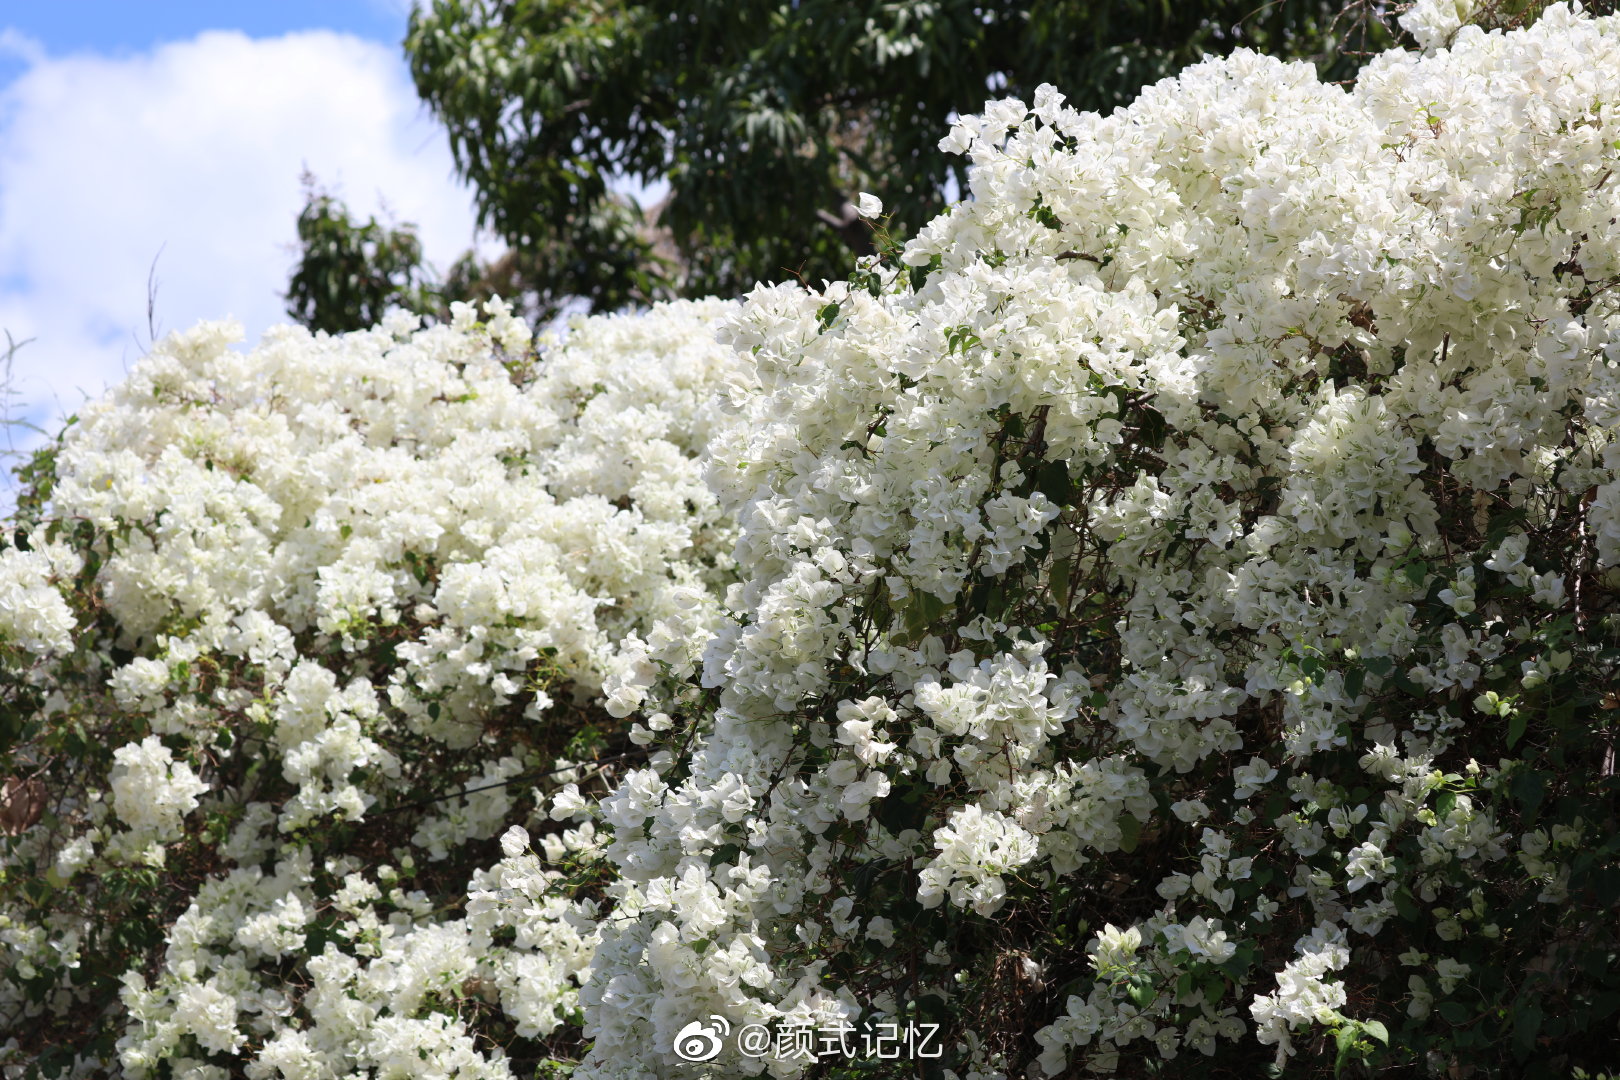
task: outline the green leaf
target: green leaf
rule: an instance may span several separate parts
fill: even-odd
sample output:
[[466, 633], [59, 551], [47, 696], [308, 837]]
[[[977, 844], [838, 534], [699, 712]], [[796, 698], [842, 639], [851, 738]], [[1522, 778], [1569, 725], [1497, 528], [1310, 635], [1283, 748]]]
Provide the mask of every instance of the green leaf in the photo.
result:
[[1412, 680], [1404, 668], [1394, 668], [1392, 675], [1392, 680], [1398, 689], [1410, 696], [1424, 698], [1428, 692], [1421, 686]]
[[907, 641], [916, 642], [936, 628], [949, 607], [949, 603], [926, 591], [920, 590], [912, 593], [903, 612], [903, 620]]
[[1337, 1049], [1334, 1067], [1334, 1076], [1339, 1078], [1345, 1065], [1355, 1053], [1357, 1032], [1354, 1023], [1346, 1023], [1335, 1029], [1335, 1038]]
[[928, 815], [928, 805], [924, 796], [931, 785], [915, 784], [893, 790], [878, 803], [874, 816], [879, 823], [891, 833], [898, 834], [909, 829], [921, 830], [926, 823]]
[[1050, 580], [1053, 599], [1060, 611], [1067, 611], [1071, 597], [1071, 582], [1072, 564], [1069, 559], [1058, 559], [1053, 562], [1050, 572]]
[[1444, 1001], [1437, 1006], [1436, 1010], [1444, 1019], [1453, 1024], [1462, 1024], [1467, 1022], [1471, 1019], [1473, 1014], [1467, 1007], [1455, 1001]]
[[1382, 1022], [1375, 1020], [1361, 1022], [1361, 1029], [1370, 1036], [1386, 1046], [1389, 1044], [1389, 1036], [1387, 1028]]
[[1506, 744], [1510, 749], [1516, 745], [1523, 736], [1527, 728], [1528, 718], [1524, 709], [1517, 709], [1509, 716], [1508, 729], [1506, 739]]
[[1359, 665], [1355, 665], [1345, 673], [1343, 681], [1344, 690], [1347, 696], [1353, 699], [1361, 694], [1366, 676], [1366, 669]]
[[1119, 819], [1119, 825], [1121, 832], [1120, 849], [1127, 853], [1135, 852], [1144, 824], [1131, 814], [1122, 814]]
[[1162, 448], [1167, 428], [1166, 422], [1162, 414], [1151, 408], [1145, 408], [1140, 411], [1140, 436], [1143, 444], [1156, 451]]
[[1515, 1009], [1512, 1038], [1514, 1055], [1521, 1060], [1528, 1058], [1534, 1050], [1544, 1017], [1543, 1010], [1534, 1004]]
[[1072, 494], [1072, 489], [1067, 461], [1059, 460], [1045, 462], [1039, 469], [1036, 479], [1036, 487], [1053, 503], [1061, 506], [1068, 505]]

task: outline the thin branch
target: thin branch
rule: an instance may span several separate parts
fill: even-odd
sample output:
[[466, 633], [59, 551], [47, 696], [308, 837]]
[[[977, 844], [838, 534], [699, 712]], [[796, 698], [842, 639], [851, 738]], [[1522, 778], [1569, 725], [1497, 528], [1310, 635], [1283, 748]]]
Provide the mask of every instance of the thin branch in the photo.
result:
[[147, 316], [149, 339], [149, 346], [155, 346], [158, 331], [155, 315], [155, 308], [158, 283], [155, 277], [155, 271], [158, 261], [166, 245], [165, 241], [154, 256], [149, 271], [147, 286]]
[[500, 781], [424, 800], [390, 807], [375, 812], [377, 816], [421, 808], [479, 792], [509, 786], [513, 784], [554, 776], [581, 768], [598, 767], [596, 771], [600, 772], [600, 766], [611, 764], [631, 758], [643, 756], [643, 752], [629, 752], [547, 771], [522, 774]]

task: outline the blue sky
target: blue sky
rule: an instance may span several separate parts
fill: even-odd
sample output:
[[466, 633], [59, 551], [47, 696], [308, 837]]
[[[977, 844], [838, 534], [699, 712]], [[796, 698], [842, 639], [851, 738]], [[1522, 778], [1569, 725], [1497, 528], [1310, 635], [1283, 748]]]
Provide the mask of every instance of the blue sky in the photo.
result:
[[[456, 181], [445, 135], [417, 100], [400, 47], [409, 0], [285, 0], [245, 3], [0, 0], [0, 244], [0, 328], [26, 344], [12, 363], [12, 414], [50, 429], [123, 377], [149, 346], [148, 280], [156, 287], [153, 319], [158, 334], [229, 316], [243, 324], [249, 345], [270, 325], [285, 319], [281, 295], [295, 258], [295, 221], [302, 202], [301, 175], [306, 167], [356, 211], [417, 223], [428, 260], [444, 267], [471, 245], [492, 246], [475, 232], [471, 192]], [[32, 442], [13, 429], [12, 443], [25, 447]]]
[[0, 23], [34, 39], [55, 55], [84, 50], [115, 57], [148, 51], [160, 43], [189, 38], [209, 29], [236, 29], [252, 37], [270, 37], [301, 30], [328, 29], [397, 46], [403, 37], [409, 0], [289, 0], [225, 3], [209, 0], [0, 0]]

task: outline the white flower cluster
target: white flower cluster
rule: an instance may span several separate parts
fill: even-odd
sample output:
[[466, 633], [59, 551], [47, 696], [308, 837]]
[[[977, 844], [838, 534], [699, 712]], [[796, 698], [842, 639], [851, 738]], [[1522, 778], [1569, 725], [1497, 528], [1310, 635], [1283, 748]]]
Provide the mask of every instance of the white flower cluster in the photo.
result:
[[[1551, 6], [1529, 30], [1484, 34], [1445, 1], [1406, 12], [1424, 52], [1378, 57], [1349, 91], [1252, 52], [1196, 65], [1109, 117], [1075, 112], [1052, 87], [960, 119], [940, 144], [970, 162], [971, 198], [840, 282], [586, 322], [535, 360], [504, 306], [421, 332], [404, 319], [343, 339], [283, 330], [241, 355], [218, 325], [170, 339], [66, 442], [51, 506], [98, 567], [56, 689], [31, 676], [46, 734], [99, 768], [60, 787], [54, 823], [11, 844], [6, 867], [41, 866], [154, 928], [161, 945], [115, 951], [125, 1074], [291, 1078], [519, 1075], [502, 1046], [580, 1058], [576, 1080], [648, 1080], [683, 1070], [675, 1037], [697, 1019], [776, 1032], [941, 1021], [950, 1077], [987, 1079], [1117, 1070], [1129, 1054], [1213, 1056], [1256, 1037], [1300, 1068], [1310, 1026], [1331, 1027], [1344, 1054], [1378, 1054], [1396, 1022], [1441, 1065], [1456, 1033], [1426, 1030], [1429, 1016], [1506, 1016], [1520, 1061], [1539, 1044], [1528, 998], [1556, 994], [1594, 1015], [1606, 976], [1566, 961], [1571, 941], [1618, 946], [1602, 896], [1620, 869], [1606, 785], [1620, 579], [1620, 22]], [[45, 912], [19, 893], [0, 923], [0, 1009], [60, 1027], [108, 985], [102, 927], [78, 905]], [[803, 1076], [814, 1060], [779, 1038], [759, 1056], [728, 1040], [708, 1067], [717, 1075]], [[73, 547], [17, 570], [18, 590], [54, 589], [79, 566]], [[156, 882], [154, 862], [192, 890], [155, 910], [131, 884]], [[24, 651], [61, 651], [62, 634], [6, 633]], [[100, 752], [81, 732], [95, 710], [110, 717]]]
[[[1620, 23], [1552, 7], [1529, 31], [1484, 34], [1430, 4], [1407, 20], [1433, 49], [1374, 60], [1351, 91], [1320, 83], [1311, 69], [1245, 53], [1195, 66], [1110, 117], [1074, 112], [1051, 87], [960, 120], [941, 145], [970, 159], [971, 198], [929, 225], [890, 263], [867, 260], [847, 283], [758, 288], [721, 332], [753, 364], [709, 450], [709, 483], [740, 524], [737, 583], [700, 675], [714, 704], [701, 738], [629, 780], [601, 807], [620, 881], [582, 1004], [593, 1046], [579, 1077], [642, 1077], [676, 1066], [670, 1042], [681, 1018], [718, 1015], [736, 1026], [814, 1014], [901, 1018], [923, 998], [954, 1003], [961, 1075], [1113, 1067], [1129, 1043], [1207, 1054], [1252, 1030], [1287, 1053], [1299, 1024], [1348, 1025], [1346, 981], [1382, 979], [1379, 960], [1349, 971], [1349, 935], [1394, 942], [1443, 897], [1492, 940], [1494, 904], [1528, 903], [1563, 871], [1523, 848], [1530, 891], [1506, 858], [1528, 780], [1512, 787], [1521, 763], [1460, 768], [1460, 747], [1506, 751], [1523, 736], [1509, 700], [1570, 667], [1555, 643], [1605, 612], [1620, 551], [1620, 296], [1614, 172], [1620, 169]], [[1102, 910], [1136, 937], [1098, 939], [1107, 970], [1038, 1033], [1035, 1064], [1000, 1042], [985, 1000], [1006, 949], [1040, 954], [1080, 912]], [[865, 926], [911, 925], [910, 941], [893, 948]], [[762, 1066], [784, 1078], [806, 1066], [777, 1054]], [[644, 672], [648, 707], [670, 709]]]
[[1421, 48], [1432, 51], [1449, 44], [1461, 27], [1471, 19], [1477, 7], [1477, 0], [1416, 0], [1398, 18], [1398, 25], [1415, 39]]
[[1264, 1044], [1277, 1044], [1279, 1065], [1293, 1051], [1290, 1030], [1299, 1025], [1328, 1024], [1340, 1018], [1339, 1010], [1347, 1001], [1342, 984], [1323, 981], [1323, 976], [1349, 964], [1349, 952], [1342, 932], [1320, 929], [1297, 944], [1299, 959], [1289, 962], [1277, 976], [1278, 989], [1275, 993], [1258, 996], [1251, 1002], [1250, 1011], [1256, 1023], [1258, 1039]]
[[128, 744], [115, 751], [110, 784], [115, 814], [129, 832], [119, 834], [119, 839], [126, 841], [133, 851], [143, 839], [158, 844], [155, 856], [161, 862], [161, 844], [180, 838], [184, 816], [199, 805], [197, 796], [209, 790], [186, 762], [176, 762], [171, 752], [155, 734], [138, 743]]
[[[82, 563], [64, 544], [55, 543], [23, 550], [12, 548], [0, 552], [0, 643], [9, 644], [36, 655], [67, 651], [72, 648], [75, 619], [55, 581], [78, 574]], [[43, 538], [33, 537], [31, 543], [41, 544]]]
[[[84, 1058], [82, 1067], [210, 1077], [222, 1056], [244, 1058], [254, 1078], [379, 1074], [508, 1077], [511, 1070], [474, 1029], [472, 1005], [502, 1008], [522, 1037], [542, 1037], [570, 1017], [591, 953], [590, 910], [545, 894], [557, 871], [480, 871], [494, 836], [536, 811], [555, 782], [597, 792], [605, 779], [582, 758], [637, 749], [603, 708], [603, 692], [655, 661], [691, 669], [717, 614], [734, 535], [696, 460], [742, 360], [716, 343], [711, 325], [733, 305], [714, 301], [668, 305], [637, 317], [585, 319], [534, 351], [526, 328], [493, 300], [482, 324], [463, 306], [452, 325], [421, 329], [403, 314], [370, 331], [334, 337], [278, 327], [252, 352], [230, 351], [236, 328], [213, 323], [164, 339], [119, 388], [86, 409], [59, 449], [46, 521], [23, 548], [0, 551], [0, 642], [32, 665], [40, 732], [22, 752], [48, 779], [52, 817], [11, 844], [5, 862], [9, 883], [46, 873], [84, 897], [56, 912], [6, 886], [0, 903], [0, 1009], [7, 1035], [73, 1044], [72, 1027], [123, 1001], [116, 1061]], [[551, 859], [581, 859], [595, 850], [588, 822], [582, 835], [543, 838]], [[77, 597], [62, 588], [87, 565], [95, 571]], [[143, 921], [154, 941], [130, 945]]]

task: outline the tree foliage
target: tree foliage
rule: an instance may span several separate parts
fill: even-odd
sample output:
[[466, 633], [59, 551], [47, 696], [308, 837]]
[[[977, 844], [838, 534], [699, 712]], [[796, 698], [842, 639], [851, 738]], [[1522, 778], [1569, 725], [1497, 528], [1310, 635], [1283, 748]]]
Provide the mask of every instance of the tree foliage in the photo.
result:
[[[950, 114], [977, 111], [991, 92], [1026, 95], [1042, 82], [1058, 85], [1083, 108], [1110, 109], [1201, 56], [1246, 45], [1284, 56], [1318, 56], [1338, 74], [1350, 74], [1356, 61], [1335, 51], [1337, 4], [1328, 0], [1210, 0], [1181, 4], [1144, 0], [1091, 4], [965, 0], [748, 0], [725, 4], [672, 0], [440, 0], [414, 14], [405, 46], [422, 99], [446, 125], [459, 169], [475, 185], [484, 221], [520, 252], [561, 244], [579, 255], [574, 264], [546, 266], [532, 284], [541, 293], [585, 296], [598, 304], [660, 288], [688, 295], [731, 294], [797, 274], [811, 282], [844, 274], [852, 253], [868, 251], [867, 234], [845, 207], [861, 189], [877, 192], [891, 208], [897, 229], [912, 231], [944, 208], [947, 182], [966, 188], [964, 171], [935, 144]], [[669, 197], [656, 211], [680, 255], [679, 273], [668, 274], [645, 239], [625, 243], [639, 221], [637, 207], [608, 189], [613, 176], [669, 183]]]
[[304, 174], [305, 204], [296, 224], [301, 257], [288, 286], [286, 313], [312, 330], [339, 333], [376, 325], [391, 306], [397, 305], [419, 311], [432, 311], [439, 306], [435, 292], [428, 286], [420, 242], [412, 224], [392, 226], [370, 217], [363, 225], [352, 219], [348, 210], [335, 196], [319, 187], [311, 174]]
[[[444, 282], [448, 298], [480, 300], [496, 292], [516, 299], [533, 318], [548, 318], [576, 297], [597, 310], [613, 310], [667, 296], [730, 295], [795, 276], [811, 282], [843, 275], [853, 255], [870, 252], [870, 235], [850, 205], [859, 190], [877, 191], [892, 210], [891, 229], [907, 234], [944, 209], [950, 190], [966, 190], [965, 170], [935, 144], [950, 115], [977, 111], [990, 94], [1026, 94], [1041, 82], [1059, 85], [1082, 107], [1108, 110], [1207, 53], [1224, 54], [1241, 44], [1286, 57], [1315, 56], [1331, 78], [1352, 75], [1362, 50], [1388, 44], [1388, 29], [1329, 0], [1206, 0], [1185, 4], [1140, 0], [1099, 4], [947, 1], [745, 0], [741, 3], [538, 0], [440, 0], [414, 12], [405, 46], [420, 95], [447, 128], [459, 172], [474, 185], [482, 223], [509, 245], [510, 255], [489, 267], [464, 259]], [[386, 282], [400, 279], [398, 262], [374, 268], [307, 258], [295, 283], [295, 317], [307, 325], [367, 326], [360, 298], [326, 282], [344, 274], [409, 307], [415, 298], [403, 284], [389, 295]], [[623, 191], [632, 182], [669, 185], [656, 205], [642, 207]], [[328, 243], [332, 218], [316, 217]], [[355, 253], [368, 241], [357, 238], [342, 250]]]

